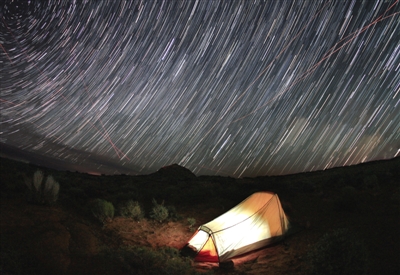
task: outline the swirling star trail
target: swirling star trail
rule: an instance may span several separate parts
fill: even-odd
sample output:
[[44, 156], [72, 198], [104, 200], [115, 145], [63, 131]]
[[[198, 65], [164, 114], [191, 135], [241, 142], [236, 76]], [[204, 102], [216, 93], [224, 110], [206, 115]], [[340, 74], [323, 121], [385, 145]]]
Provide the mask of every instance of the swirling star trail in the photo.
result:
[[153, 172], [166, 165], [177, 163], [198, 174], [230, 175], [235, 177], [284, 174], [319, 170], [400, 156], [400, 1], [245, 1], [234, 0], [160, 1], [17, 1], [5, 0], [0, 11], [1, 143], [30, 153], [61, 161], [87, 171], [109, 174], [117, 173], [142, 174]]

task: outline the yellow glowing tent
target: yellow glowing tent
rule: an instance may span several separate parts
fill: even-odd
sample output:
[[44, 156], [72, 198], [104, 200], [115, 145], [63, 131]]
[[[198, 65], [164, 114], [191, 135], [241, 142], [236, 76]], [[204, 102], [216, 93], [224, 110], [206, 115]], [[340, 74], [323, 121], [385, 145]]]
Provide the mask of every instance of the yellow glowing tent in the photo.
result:
[[243, 254], [260, 248], [282, 239], [289, 228], [289, 222], [283, 210], [277, 194], [266, 192], [257, 192], [250, 196], [232, 209], [211, 221], [199, 227], [195, 233], [182, 250], [183, 253], [190, 251], [195, 252], [195, 261], [223, 262], [235, 256]]

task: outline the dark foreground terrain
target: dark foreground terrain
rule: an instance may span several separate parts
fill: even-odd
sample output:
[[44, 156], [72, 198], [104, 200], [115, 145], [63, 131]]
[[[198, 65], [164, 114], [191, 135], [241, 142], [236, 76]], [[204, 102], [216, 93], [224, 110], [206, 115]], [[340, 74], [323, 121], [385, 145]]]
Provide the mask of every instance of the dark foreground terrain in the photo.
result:
[[[198, 273], [231, 274], [310, 274], [324, 268], [334, 274], [338, 270], [343, 274], [400, 274], [400, 158], [323, 171], [284, 176], [236, 179], [224, 177], [201, 176], [197, 177], [185, 168], [175, 165], [162, 168], [156, 173], [145, 176], [93, 176], [86, 174], [53, 170], [1, 158], [0, 162], [1, 202], [0, 211], [1, 257], [0, 274], [194, 274]], [[290, 220], [299, 230], [280, 243], [234, 259], [230, 264], [225, 266], [208, 263], [195, 263], [190, 259], [181, 257], [178, 251], [192, 235], [195, 228], [225, 212], [253, 193], [262, 190], [276, 192]], [[32, 201], [26, 182], [32, 181], [34, 173], [38, 170], [42, 170], [45, 176], [52, 175], [60, 186], [58, 200], [50, 205]], [[98, 198], [113, 203], [115, 210], [113, 217], [107, 216], [102, 222], [92, 214], [93, 204]], [[120, 206], [130, 200], [138, 202], [144, 215], [135, 218], [123, 216]], [[154, 218], [154, 200], [168, 210], [168, 217], [160, 221]], [[324, 241], [324, 236], [334, 236], [338, 232], [350, 232], [343, 239], [336, 237]], [[349, 257], [360, 261], [344, 263]], [[366, 263], [365, 267], [353, 268]]]

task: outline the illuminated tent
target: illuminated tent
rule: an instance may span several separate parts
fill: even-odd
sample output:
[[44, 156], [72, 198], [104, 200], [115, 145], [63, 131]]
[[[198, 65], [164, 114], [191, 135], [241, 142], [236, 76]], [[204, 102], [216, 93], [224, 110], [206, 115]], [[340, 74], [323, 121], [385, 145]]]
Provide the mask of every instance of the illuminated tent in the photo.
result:
[[265, 246], [282, 239], [289, 228], [289, 222], [282, 208], [281, 204], [277, 195], [269, 192], [257, 192], [250, 196], [232, 209], [213, 220], [199, 227], [195, 233], [182, 250], [183, 254], [188, 254], [188, 251], [192, 252], [196, 261], [222, 262], [235, 256], [243, 254]]

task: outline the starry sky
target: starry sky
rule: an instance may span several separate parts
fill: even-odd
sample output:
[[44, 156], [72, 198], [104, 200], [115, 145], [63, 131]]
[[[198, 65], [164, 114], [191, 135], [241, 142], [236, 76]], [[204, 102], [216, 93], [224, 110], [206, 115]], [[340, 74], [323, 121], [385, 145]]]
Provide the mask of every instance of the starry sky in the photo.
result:
[[64, 1], [6, 1], [0, 9], [0, 73], [1, 143], [38, 156], [65, 163], [65, 168], [74, 167], [86, 172], [110, 174], [149, 174], [166, 165], [176, 163], [189, 169], [197, 175], [217, 175], [237, 177], [287, 174], [327, 169], [381, 159], [388, 159], [400, 156], [400, 5], [398, 0], [378, 1], [332, 1], [220, 0]]

